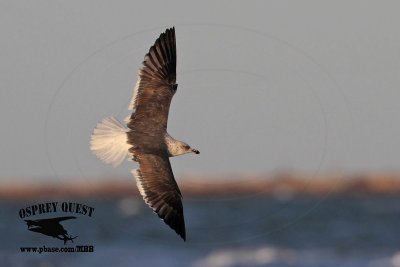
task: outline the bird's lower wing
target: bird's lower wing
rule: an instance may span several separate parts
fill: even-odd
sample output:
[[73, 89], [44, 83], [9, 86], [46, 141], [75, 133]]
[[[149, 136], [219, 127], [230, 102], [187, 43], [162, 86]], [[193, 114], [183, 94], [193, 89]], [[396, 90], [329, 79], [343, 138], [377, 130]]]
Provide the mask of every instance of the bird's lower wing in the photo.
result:
[[186, 240], [186, 236], [181, 193], [175, 180], [171, 167], [167, 153], [162, 153], [158, 154], [139, 154], [136, 156], [141, 168], [131, 171], [135, 177], [138, 188], [144, 200], [160, 218], [185, 240]]

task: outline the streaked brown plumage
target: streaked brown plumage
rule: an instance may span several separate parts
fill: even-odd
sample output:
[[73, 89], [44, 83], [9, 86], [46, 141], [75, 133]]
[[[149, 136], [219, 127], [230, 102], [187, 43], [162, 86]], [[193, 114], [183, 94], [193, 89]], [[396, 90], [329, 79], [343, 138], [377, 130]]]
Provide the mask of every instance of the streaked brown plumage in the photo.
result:
[[[139, 71], [138, 78], [131, 103], [129, 107], [133, 112], [127, 122], [128, 129], [122, 127], [116, 119], [108, 118], [99, 123], [92, 136], [91, 148], [98, 158], [115, 166], [121, 163], [123, 156], [131, 156], [133, 160], [139, 162], [139, 169], [133, 171], [139, 190], [145, 201], [161, 219], [186, 241], [186, 235], [183, 208], [181, 200], [182, 196], [174, 177], [169, 159], [169, 157], [190, 153], [200, 154], [198, 150], [192, 148], [185, 143], [174, 139], [167, 132], [168, 115], [172, 98], [177, 89], [176, 78], [176, 47], [175, 28], [170, 28], [161, 34], [144, 58], [143, 66]], [[125, 142], [114, 141], [124, 138]]]

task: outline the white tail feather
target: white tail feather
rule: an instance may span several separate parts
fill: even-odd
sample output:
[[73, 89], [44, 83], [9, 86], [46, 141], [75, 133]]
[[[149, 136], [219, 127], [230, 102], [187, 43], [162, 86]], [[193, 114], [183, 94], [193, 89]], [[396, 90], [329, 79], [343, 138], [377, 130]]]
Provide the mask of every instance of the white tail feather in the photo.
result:
[[93, 153], [102, 161], [107, 164], [110, 164], [115, 167], [121, 164], [123, 160], [127, 157], [129, 151], [128, 150], [131, 146], [127, 142], [127, 135], [128, 129], [123, 126], [118, 120], [113, 117], [108, 117], [99, 123], [98, 123], [91, 137], [91, 144], [90, 148]]

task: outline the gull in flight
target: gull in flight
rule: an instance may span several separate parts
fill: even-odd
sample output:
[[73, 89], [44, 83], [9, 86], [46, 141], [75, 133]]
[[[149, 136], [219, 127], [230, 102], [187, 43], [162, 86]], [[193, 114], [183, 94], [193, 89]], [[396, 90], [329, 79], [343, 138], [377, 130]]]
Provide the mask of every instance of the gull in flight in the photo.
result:
[[169, 226], [186, 241], [186, 235], [181, 192], [175, 180], [169, 159], [171, 157], [189, 153], [200, 154], [198, 150], [192, 148], [186, 143], [175, 139], [168, 134], [167, 125], [170, 103], [177, 89], [176, 78], [176, 42], [174, 26], [161, 34], [144, 58], [143, 64], [138, 73], [138, 78], [129, 107], [132, 113], [125, 121], [126, 126], [113, 117], [107, 117], [97, 125], [91, 137], [91, 151], [104, 163], [118, 166], [127, 158], [139, 163], [139, 168], [132, 171], [139, 191], [147, 205]]

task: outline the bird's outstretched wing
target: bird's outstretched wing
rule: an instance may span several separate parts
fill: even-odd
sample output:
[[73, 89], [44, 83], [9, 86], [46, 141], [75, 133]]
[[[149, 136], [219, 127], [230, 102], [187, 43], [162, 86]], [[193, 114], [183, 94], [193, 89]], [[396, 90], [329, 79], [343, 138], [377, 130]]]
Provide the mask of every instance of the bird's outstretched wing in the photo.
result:
[[144, 200], [153, 210], [168, 225], [179, 235], [186, 241], [186, 236], [181, 193], [175, 180], [171, 167], [168, 156], [166, 152], [162, 152], [154, 154], [137, 154], [137, 159], [141, 168], [131, 171], [135, 177], [138, 188]]
[[130, 129], [146, 132], [150, 129], [153, 133], [157, 128], [166, 130], [170, 104], [173, 96], [177, 89], [176, 78], [176, 48], [175, 29], [171, 28], [162, 33], [146, 55], [143, 62], [143, 66], [139, 71], [138, 78], [130, 104], [129, 109], [134, 111], [127, 124]]

